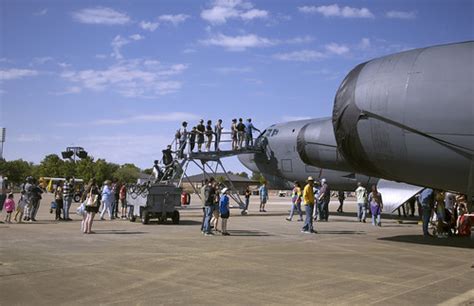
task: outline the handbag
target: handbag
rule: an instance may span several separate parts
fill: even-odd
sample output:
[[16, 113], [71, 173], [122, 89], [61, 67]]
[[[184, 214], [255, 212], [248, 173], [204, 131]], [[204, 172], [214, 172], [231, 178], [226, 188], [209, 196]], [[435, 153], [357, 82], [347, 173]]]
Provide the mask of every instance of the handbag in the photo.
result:
[[92, 194], [92, 188], [85, 202], [85, 206], [92, 207], [96, 207], [97, 205], [97, 201], [98, 195]]
[[85, 211], [85, 207], [84, 203], [81, 203], [81, 205], [77, 207], [76, 212], [77, 215], [82, 216], [84, 215]]

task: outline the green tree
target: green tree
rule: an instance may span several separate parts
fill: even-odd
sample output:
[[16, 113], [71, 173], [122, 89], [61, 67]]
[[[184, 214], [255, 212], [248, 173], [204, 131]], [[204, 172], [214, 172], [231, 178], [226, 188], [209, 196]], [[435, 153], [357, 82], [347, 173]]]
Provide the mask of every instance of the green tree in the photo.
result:
[[65, 162], [61, 159], [60, 159], [58, 155], [54, 154], [50, 154], [45, 157], [40, 163], [38, 167], [38, 175], [44, 177], [61, 177], [64, 175], [64, 171], [65, 167], [64, 164]]
[[140, 169], [133, 164], [125, 164], [118, 168], [113, 175], [113, 177], [121, 182], [126, 183], [135, 183], [139, 177]]
[[248, 173], [244, 172], [240, 172], [242, 173], [238, 173], [238, 177], [239, 176], [246, 178], [249, 178]]
[[252, 172], [251, 180], [258, 181], [260, 181], [260, 179], [262, 176], [263, 175], [259, 172]]
[[95, 168], [95, 164], [93, 158], [89, 157], [82, 159], [76, 163], [76, 174], [77, 178], [79, 178], [83, 179], [86, 184], [90, 179], [95, 177], [95, 172], [96, 172]]
[[107, 163], [105, 159], [98, 159], [95, 164], [95, 178], [98, 184], [102, 184], [105, 180], [109, 180], [113, 178], [113, 175], [115, 172], [119, 167], [119, 165], [111, 163]]
[[35, 170], [35, 166], [33, 164], [23, 160], [19, 159], [20, 160], [8, 161], [4, 160], [0, 161], [0, 173], [4, 176], [8, 177], [9, 181], [15, 184], [19, 184], [24, 182], [26, 177], [34, 174]]

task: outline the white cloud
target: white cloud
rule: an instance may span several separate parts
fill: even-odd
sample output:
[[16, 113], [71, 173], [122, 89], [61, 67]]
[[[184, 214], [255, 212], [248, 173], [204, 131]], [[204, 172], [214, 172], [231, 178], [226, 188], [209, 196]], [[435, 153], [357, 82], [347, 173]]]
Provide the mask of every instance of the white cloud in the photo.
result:
[[132, 34], [134, 35], [130, 35], [129, 38], [136, 41], [144, 39], [145, 37], [139, 34]]
[[318, 13], [323, 15], [326, 17], [333, 17], [354, 18], [374, 18], [373, 13], [367, 8], [357, 8], [345, 6], [346, 7], [341, 7], [337, 4], [331, 4], [333, 5], [321, 6], [304, 6], [298, 8], [300, 12], [305, 13]]
[[117, 35], [113, 40], [111, 44], [113, 50], [112, 57], [116, 58], [117, 59], [122, 59], [123, 57], [121, 53], [121, 48], [126, 45], [130, 43], [130, 42], [128, 39], [124, 38], [119, 35]]
[[220, 24], [226, 23], [228, 19], [241, 19], [247, 21], [259, 18], [262, 19], [267, 18], [269, 14], [268, 12], [264, 10], [254, 9], [252, 3], [246, 1], [238, 0], [216, 0], [209, 9], [206, 9], [201, 12], [201, 18], [215, 25]]
[[363, 50], [367, 49], [371, 47], [371, 42], [369, 38], [362, 38], [359, 44], [358, 43], [358, 48]]
[[200, 42], [206, 45], [213, 45], [223, 47], [231, 51], [243, 51], [247, 49], [247, 48], [264, 47], [275, 45], [277, 42], [269, 39], [252, 34], [237, 36], [227, 36], [223, 34], [218, 34], [213, 37], [206, 40]]
[[46, 63], [55, 60], [51, 57], [48, 56], [44, 57], [35, 57], [32, 62], [32, 65], [42, 65]]
[[43, 9], [33, 14], [36, 16], [43, 16], [47, 14], [48, 10], [49, 9]]
[[148, 31], [153, 32], [159, 27], [159, 23], [157, 22], [153, 22], [141, 21], [139, 24], [139, 26], [143, 29]]
[[107, 55], [103, 54], [97, 54], [94, 56], [98, 59], [106, 59], [107, 57]]
[[416, 17], [416, 12], [414, 11], [390, 11], [386, 13], [386, 17], [388, 18], [405, 19], [415, 19]]
[[171, 79], [171, 77], [182, 73], [189, 67], [184, 64], [178, 64], [166, 66], [160, 64], [156, 61], [152, 64], [150, 60], [137, 59], [135, 60], [123, 60], [103, 70], [97, 70], [65, 71], [60, 75], [65, 79], [76, 84], [82, 88], [97, 91], [109, 90], [114, 91], [125, 97], [131, 97], [154, 98], [178, 91], [182, 86], [181, 82]]
[[184, 22], [191, 16], [183, 14], [178, 14], [176, 15], [160, 15], [158, 19], [163, 22], [168, 22], [176, 26], [180, 23]]
[[126, 24], [130, 22], [130, 18], [127, 14], [121, 13], [113, 9], [105, 7], [96, 7], [94, 8], [89, 8], [80, 10], [73, 13], [73, 17], [76, 21], [87, 24], [93, 24], [116, 25], [121, 25]]
[[82, 89], [80, 87], [76, 86], [71, 86], [62, 91], [56, 92], [52, 92], [53, 95], [59, 95], [57, 96], [72, 94], [77, 94], [82, 92]]
[[267, 18], [268, 16], [268, 12], [264, 10], [252, 9], [240, 15], [240, 17], [244, 20], [250, 20], [258, 18]]
[[286, 41], [289, 44], [298, 44], [309, 43], [315, 40], [314, 39], [312, 36], [307, 35], [305, 36], [297, 37], [290, 39]]
[[39, 74], [38, 71], [34, 70], [26, 69], [21, 69], [14, 68], [10, 69], [0, 70], [0, 81], [10, 80], [21, 79], [21, 78], [35, 76]]
[[145, 37], [139, 34], [134, 34], [132, 35], [131, 35], [127, 38], [122, 37], [121, 35], [117, 35], [113, 40], [111, 44], [113, 51], [111, 55], [113, 57], [116, 59], [123, 59], [123, 55], [121, 53], [121, 48], [126, 45], [131, 43], [132, 41], [136, 41], [143, 40]]
[[296, 51], [287, 53], [283, 53], [275, 54], [273, 57], [279, 60], [288, 61], [300, 61], [305, 62], [322, 60], [328, 56], [325, 53], [313, 50], [302, 50], [300, 51]]
[[221, 67], [213, 69], [217, 72], [223, 74], [235, 74], [235, 73], [239, 74], [244, 73], [248, 73], [253, 71], [252, 67]]
[[185, 49], [181, 52], [184, 54], [196, 53], [197, 51], [197, 50], [192, 48], [189, 48]]
[[341, 55], [345, 54], [349, 52], [349, 47], [348, 47], [345, 45], [343, 45], [335, 43], [329, 43], [331, 44], [327, 44], [325, 47], [327, 51], [334, 54]]

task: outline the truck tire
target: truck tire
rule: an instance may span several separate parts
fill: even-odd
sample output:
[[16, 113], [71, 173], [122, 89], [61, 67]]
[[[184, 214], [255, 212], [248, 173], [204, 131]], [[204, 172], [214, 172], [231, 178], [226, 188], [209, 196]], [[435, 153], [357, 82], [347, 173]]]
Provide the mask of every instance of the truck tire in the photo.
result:
[[143, 209], [141, 218], [142, 224], [144, 224], [145, 225], [149, 223], [150, 218], [146, 210], [144, 210]]
[[176, 210], [173, 212], [172, 219], [173, 224], [179, 224], [180, 216], [179, 212]]
[[77, 203], [79, 203], [81, 199], [81, 195], [79, 194], [75, 194], [74, 197], [74, 201]]

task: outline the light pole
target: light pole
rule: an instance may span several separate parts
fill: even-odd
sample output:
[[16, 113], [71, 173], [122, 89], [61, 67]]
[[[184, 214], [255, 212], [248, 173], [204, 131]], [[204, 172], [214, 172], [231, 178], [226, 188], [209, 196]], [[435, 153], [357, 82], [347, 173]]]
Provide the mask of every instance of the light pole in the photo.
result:
[[0, 154], [0, 160], [4, 159], [3, 158], [3, 149], [6, 136], [6, 128], [1, 128], [0, 131], [0, 141], [1, 145]]
[[68, 147], [67, 146], [66, 151], [61, 152], [63, 159], [71, 159], [72, 156], [73, 158], [74, 164], [76, 161], [76, 156], [80, 158], [81, 159], [87, 158], [88, 154], [82, 147]]

